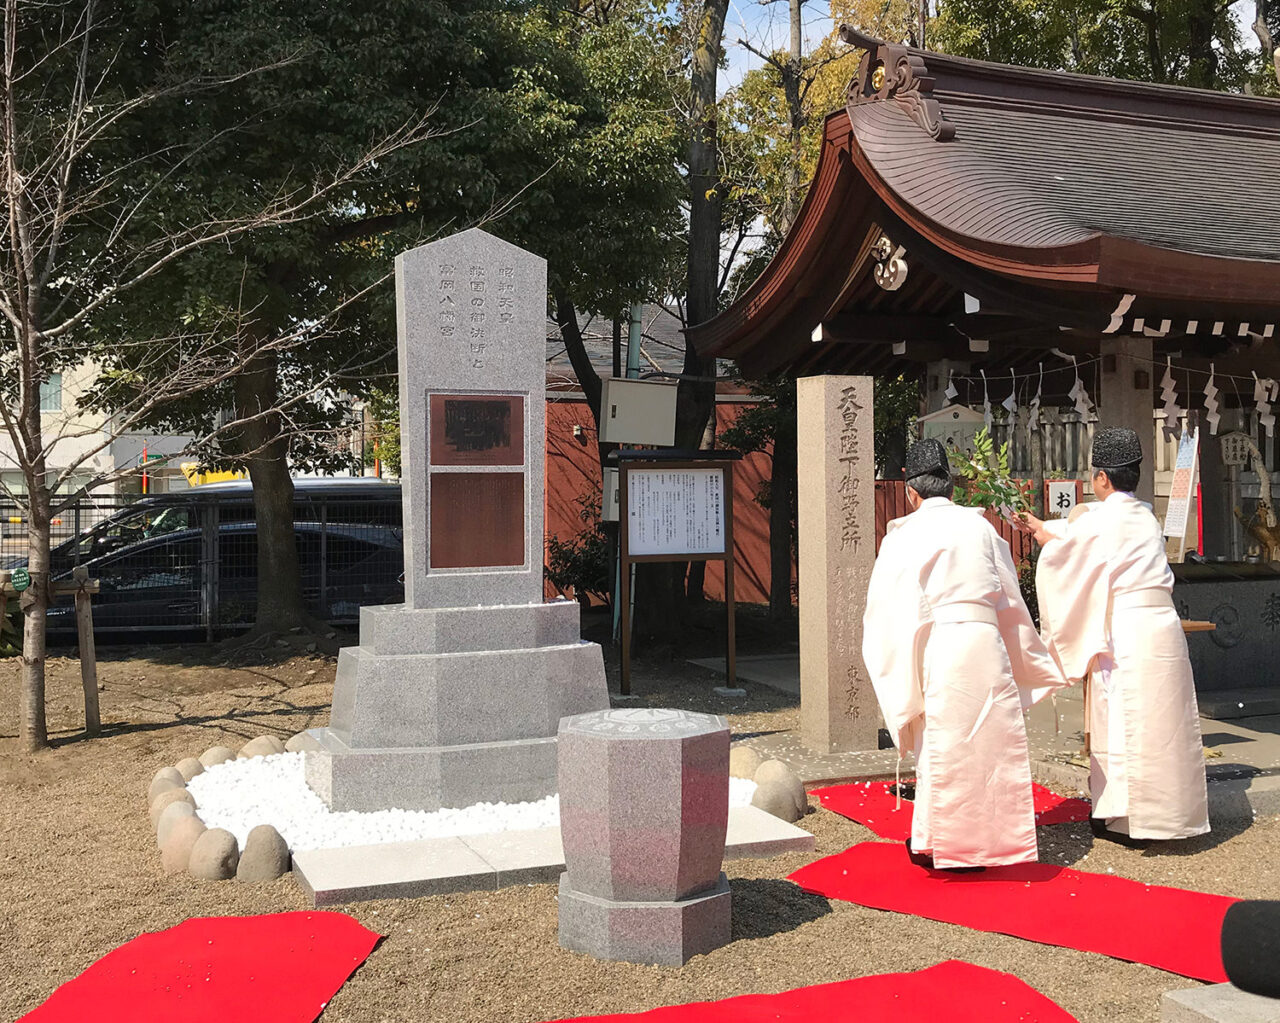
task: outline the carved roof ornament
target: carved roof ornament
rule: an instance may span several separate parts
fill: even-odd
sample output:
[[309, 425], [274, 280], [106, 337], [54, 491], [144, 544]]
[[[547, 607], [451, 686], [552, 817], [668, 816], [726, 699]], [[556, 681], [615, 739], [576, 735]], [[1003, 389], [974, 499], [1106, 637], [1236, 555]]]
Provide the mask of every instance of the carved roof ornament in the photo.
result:
[[930, 76], [922, 54], [903, 45], [892, 44], [864, 35], [848, 25], [841, 27], [840, 36], [843, 42], [865, 49], [858, 71], [846, 92], [846, 102], [849, 107], [872, 102], [892, 101], [933, 138], [944, 142], [955, 138], [956, 126], [945, 118], [940, 103], [931, 96], [935, 79]]
[[883, 233], [872, 248], [872, 255], [876, 262], [873, 272], [875, 283], [884, 290], [892, 292], [898, 290], [906, 280], [909, 266], [904, 258], [904, 247], [900, 245], [895, 246], [891, 239]]

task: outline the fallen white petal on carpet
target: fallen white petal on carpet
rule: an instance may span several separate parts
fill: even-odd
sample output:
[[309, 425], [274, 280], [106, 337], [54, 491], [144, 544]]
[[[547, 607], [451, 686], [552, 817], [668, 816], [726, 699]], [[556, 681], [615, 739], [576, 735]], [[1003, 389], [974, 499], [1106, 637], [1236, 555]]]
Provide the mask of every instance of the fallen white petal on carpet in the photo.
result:
[[[558, 795], [527, 803], [479, 803], [465, 808], [431, 811], [388, 810], [371, 812], [332, 812], [304, 781], [304, 753], [287, 753], [225, 762], [214, 766], [189, 781], [187, 786], [207, 827], [230, 830], [242, 848], [250, 830], [261, 823], [276, 827], [292, 851], [298, 851], [550, 827], [559, 823]], [[749, 805], [757, 785], [748, 779], [729, 778], [729, 806]]]

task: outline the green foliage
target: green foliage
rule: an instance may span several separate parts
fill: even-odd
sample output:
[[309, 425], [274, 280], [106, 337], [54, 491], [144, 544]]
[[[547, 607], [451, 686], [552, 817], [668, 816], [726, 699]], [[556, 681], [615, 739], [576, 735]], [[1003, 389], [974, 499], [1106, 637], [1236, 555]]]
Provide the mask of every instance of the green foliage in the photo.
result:
[[579, 517], [585, 527], [580, 533], [566, 541], [561, 541], [557, 535], [547, 537], [546, 577], [562, 591], [572, 588], [578, 600], [585, 607], [590, 596], [607, 605], [611, 605], [610, 580], [610, 545], [599, 515], [602, 489], [597, 484], [576, 500], [580, 510]]
[[10, 600], [6, 606], [5, 614], [0, 619], [0, 657], [10, 657], [19, 656], [22, 651], [23, 633], [23, 618], [21, 606], [17, 600]]
[[949, 453], [953, 471], [958, 476], [955, 503], [972, 507], [981, 507], [998, 511], [1007, 510], [1017, 512], [1030, 510], [1024, 485], [1010, 476], [1008, 460], [1008, 443], [1004, 444], [996, 451], [988, 429], [984, 426], [975, 433], [973, 458], [953, 447]]
[[375, 388], [369, 393], [368, 412], [373, 421], [373, 435], [365, 453], [365, 465], [372, 465], [376, 459], [392, 474], [397, 476], [401, 475], [401, 446], [398, 396], [383, 389]]
[[882, 476], [891, 468], [900, 469], [907, 445], [907, 439], [913, 433], [919, 409], [919, 378], [900, 375], [896, 377], [876, 377], [874, 384], [874, 450], [877, 475]]

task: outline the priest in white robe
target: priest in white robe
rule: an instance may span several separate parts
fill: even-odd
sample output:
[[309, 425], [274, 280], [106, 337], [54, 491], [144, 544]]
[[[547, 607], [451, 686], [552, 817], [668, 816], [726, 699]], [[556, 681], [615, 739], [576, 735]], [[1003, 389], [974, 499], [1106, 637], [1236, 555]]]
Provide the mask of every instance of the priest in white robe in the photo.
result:
[[914, 444], [907, 457], [907, 497], [914, 511], [890, 523], [872, 573], [863, 625], [863, 655], [890, 733], [899, 751], [914, 751], [917, 777], [909, 848], [915, 861], [942, 869], [975, 868], [1035, 861], [1038, 857], [1028, 746], [1023, 714], [1039, 697], [1068, 684], [1042, 642], [1022, 599], [1011, 552], [979, 509], [960, 507], [950, 501], [953, 487], [945, 449], [936, 439]]
[[1134, 498], [1143, 456], [1138, 437], [1133, 430], [1112, 428], [1097, 432], [1092, 451], [1094, 502], [1070, 521], [1045, 522], [1027, 515], [1024, 524], [1043, 546], [1036, 572], [1042, 634], [1064, 673], [1073, 680], [1090, 676], [1085, 712], [1091, 747], [1090, 783], [1094, 833], [1126, 844], [1191, 837], [1209, 831], [1205, 770], [1194, 685], [1185, 636], [1171, 598], [1173, 579], [1159, 522], [1148, 505]]

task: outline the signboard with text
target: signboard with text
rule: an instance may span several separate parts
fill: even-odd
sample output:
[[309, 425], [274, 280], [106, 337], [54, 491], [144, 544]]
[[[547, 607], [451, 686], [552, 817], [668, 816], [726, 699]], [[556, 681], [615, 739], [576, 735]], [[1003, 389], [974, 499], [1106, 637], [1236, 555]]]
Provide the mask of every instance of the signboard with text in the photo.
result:
[[1066, 518], [1075, 506], [1082, 501], [1082, 483], [1077, 480], [1045, 480], [1045, 519]]
[[723, 468], [649, 469], [630, 469], [627, 473], [628, 552], [630, 556], [724, 554], [726, 550], [725, 475]]
[[1195, 493], [1198, 447], [1198, 430], [1184, 430], [1180, 436], [1164, 526], [1164, 536], [1181, 540], [1185, 537], [1190, 510]]

